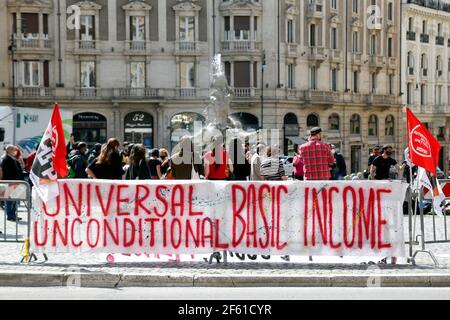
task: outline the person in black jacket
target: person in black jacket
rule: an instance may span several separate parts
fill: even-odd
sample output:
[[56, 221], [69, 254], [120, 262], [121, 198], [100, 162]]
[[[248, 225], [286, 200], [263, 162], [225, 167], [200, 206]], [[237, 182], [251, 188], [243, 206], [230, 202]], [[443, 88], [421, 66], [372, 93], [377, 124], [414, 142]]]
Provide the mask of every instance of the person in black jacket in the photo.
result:
[[128, 159], [129, 165], [125, 175], [126, 180], [147, 180], [151, 179], [150, 173], [148, 165], [146, 161], [146, 148], [141, 144], [135, 144], [132, 148]]
[[87, 144], [83, 142], [80, 142], [76, 144], [76, 149], [73, 155], [69, 158], [69, 162], [75, 173], [74, 179], [85, 179], [88, 177], [86, 171], [87, 166], [87, 162], [85, 154], [87, 149]]
[[119, 149], [120, 143], [116, 138], [112, 138], [108, 140], [107, 144], [103, 145], [99, 156], [96, 161], [91, 162], [86, 170], [88, 176], [94, 179], [122, 180], [122, 177], [124, 173], [122, 166], [122, 161], [119, 154]]
[[347, 170], [345, 160], [342, 154], [338, 152], [336, 146], [334, 145], [330, 145], [331, 149], [331, 151], [335, 159], [335, 164], [332, 168], [331, 170], [332, 174], [332, 179], [335, 180], [343, 180], [343, 179], [347, 174]]
[[241, 139], [236, 138], [231, 141], [229, 148], [230, 152], [230, 157], [232, 161], [234, 169], [232, 175], [231, 179], [239, 181], [245, 181], [249, 179], [251, 168], [250, 164], [247, 159], [245, 151]]
[[[1, 165], [2, 170], [3, 174], [3, 180], [10, 181], [23, 181], [24, 177], [23, 172], [19, 163], [16, 158], [18, 147], [11, 145], [6, 146], [6, 154], [2, 160]], [[7, 216], [7, 220], [16, 222], [23, 219], [17, 217], [17, 202], [13, 201], [6, 201], [5, 205], [6, 204], [5, 208]]]

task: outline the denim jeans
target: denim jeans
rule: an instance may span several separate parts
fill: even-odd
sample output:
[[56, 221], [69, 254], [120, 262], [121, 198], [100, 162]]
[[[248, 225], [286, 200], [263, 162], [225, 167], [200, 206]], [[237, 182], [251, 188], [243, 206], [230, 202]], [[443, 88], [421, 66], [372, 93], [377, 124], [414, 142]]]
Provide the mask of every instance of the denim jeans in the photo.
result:
[[16, 219], [17, 203], [18, 202], [10, 201], [6, 201], [6, 205], [5, 209], [7, 216], [8, 219], [12, 219], [14, 220]]

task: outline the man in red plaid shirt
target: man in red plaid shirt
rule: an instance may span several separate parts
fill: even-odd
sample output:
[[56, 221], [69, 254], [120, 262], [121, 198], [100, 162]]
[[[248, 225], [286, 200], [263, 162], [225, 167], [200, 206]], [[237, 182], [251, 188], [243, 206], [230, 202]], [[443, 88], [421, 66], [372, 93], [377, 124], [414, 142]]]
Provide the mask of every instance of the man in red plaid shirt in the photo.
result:
[[322, 129], [318, 127], [311, 129], [309, 142], [303, 145], [299, 149], [299, 157], [303, 160], [304, 166], [304, 180], [331, 180], [331, 174], [330, 169], [335, 164], [335, 160], [330, 148], [329, 144], [325, 143], [321, 141], [322, 135], [321, 136]]

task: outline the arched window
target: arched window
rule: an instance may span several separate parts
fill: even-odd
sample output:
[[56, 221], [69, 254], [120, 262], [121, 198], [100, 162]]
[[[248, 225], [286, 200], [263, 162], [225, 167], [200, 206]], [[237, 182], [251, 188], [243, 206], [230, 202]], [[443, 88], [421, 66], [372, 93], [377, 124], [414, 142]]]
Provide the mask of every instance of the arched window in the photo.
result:
[[149, 148], [153, 148], [153, 117], [149, 114], [145, 112], [131, 112], [126, 115], [124, 121], [124, 127], [125, 131], [124, 133], [125, 141], [135, 144], [139, 143], [144, 144], [145, 147]]
[[327, 128], [331, 131], [339, 131], [340, 127], [340, 120], [339, 115], [335, 114], [333, 114], [329, 116], [328, 123], [329, 127]]
[[350, 120], [350, 134], [354, 134], [354, 135], [358, 134], [359, 135], [361, 133], [360, 128], [361, 128], [360, 121], [360, 116], [357, 114], [353, 114]]
[[389, 114], [386, 118], [385, 123], [385, 135], [388, 136], [394, 136], [395, 122], [394, 116], [390, 115]]
[[423, 69], [427, 69], [428, 67], [428, 59], [426, 54], [424, 52], [421, 57], [421, 68]]
[[369, 117], [368, 126], [368, 135], [373, 137], [377, 137], [378, 135], [378, 119], [376, 115], [372, 115]]
[[174, 115], [171, 119], [171, 144], [172, 150], [182, 137], [188, 135], [193, 136], [201, 131], [202, 127], [205, 122], [205, 118], [201, 114], [190, 112], [184, 112], [186, 113], [181, 113]]
[[257, 117], [251, 114], [243, 112], [238, 112], [240, 113], [234, 113], [230, 115], [231, 120], [234, 122], [235, 126], [241, 128], [245, 131], [257, 131], [259, 128], [259, 121]]
[[318, 116], [314, 114], [309, 114], [307, 118], [307, 127], [309, 127], [310, 128], [319, 126], [319, 118]]
[[408, 52], [407, 60], [407, 64], [409, 68], [414, 68], [414, 55], [412, 51]]

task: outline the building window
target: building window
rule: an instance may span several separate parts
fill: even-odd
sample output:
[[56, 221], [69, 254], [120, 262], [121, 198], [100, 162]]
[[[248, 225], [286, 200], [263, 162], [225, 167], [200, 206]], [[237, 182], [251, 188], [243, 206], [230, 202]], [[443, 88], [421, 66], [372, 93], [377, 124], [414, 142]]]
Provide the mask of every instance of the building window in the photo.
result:
[[243, 40], [247, 41], [250, 40], [250, 16], [235, 16], [234, 19], [235, 39], [236, 40]]
[[359, 52], [359, 33], [356, 31], [355, 30], [352, 34], [352, 52], [355, 53]]
[[376, 45], [377, 38], [376, 35], [371, 35], [370, 40], [370, 54], [373, 56], [377, 54], [377, 50]]
[[353, 0], [352, 3], [352, 9], [353, 13], [359, 13], [359, 8], [358, 1], [360, 0]]
[[331, 30], [331, 49], [332, 49], [336, 50], [337, 48], [337, 28], [333, 27]]
[[395, 79], [394, 75], [390, 74], [392, 75], [389, 75], [388, 82], [389, 80], [388, 89], [388, 93], [389, 95], [393, 95], [394, 93], [394, 79]]
[[309, 114], [307, 118], [307, 127], [310, 128], [316, 127], [319, 126], [319, 120], [318, 116], [314, 114]]
[[407, 104], [410, 105], [413, 103], [413, 85], [412, 83], [408, 83], [407, 86]]
[[312, 90], [316, 90], [317, 88], [317, 70], [315, 66], [311, 66], [313, 67], [310, 67], [310, 89]]
[[328, 120], [329, 122], [329, 130], [332, 131], [339, 131], [340, 127], [340, 120], [339, 115], [335, 114], [331, 114]]
[[388, 4], [388, 20], [392, 21], [393, 19], [393, 4], [394, 3], [390, 2]]
[[393, 41], [392, 37], [389, 37], [388, 40], [388, 57], [393, 57]]
[[359, 73], [358, 71], [354, 71], [353, 74], [353, 91], [354, 93], [358, 93], [359, 91]]
[[353, 114], [350, 120], [350, 134], [355, 135], [359, 135], [360, 133], [360, 116], [357, 114]]
[[179, 19], [179, 40], [181, 41], [194, 42], [195, 40], [195, 17], [191, 16], [180, 16]]
[[426, 84], [421, 84], [421, 104], [422, 106], [427, 104], [427, 97], [426, 99], [427, 94], [426, 90], [427, 88]]
[[23, 61], [23, 86], [28, 87], [36, 87], [40, 86], [40, 62], [38, 61]]
[[143, 16], [131, 16], [130, 19], [130, 39], [133, 41], [144, 41], [145, 39], [145, 17]]
[[288, 89], [294, 89], [295, 87], [294, 75], [295, 73], [295, 68], [294, 64], [288, 64]]
[[80, 40], [85, 41], [94, 41], [95, 39], [95, 16], [91, 15], [84, 15], [80, 16]]
[[377, 92], [377, 75], [376, 73], [372, 73], [371, 76], [371, 92], [372, 94], [376, 94]]
[[368, 135], [371, 137], [377, 137], [378, 135], [378, 120], [377, 116], [373, 115], [372, 114], [369, 118], [368, 125]]
[[146, 77], [145, 66], [145, 62], [132, 62], [130, 66], [131, 74], [130, 76], [131, 88], [144, 88], [146, 85]]
[[360, 172], [361, 164], [361, 146], [351, 146], [351, 169], [352, 173], [356, 173]]
[[310, 47], [315, 47], [316, 45], [316, 26], [315, 24], [311, 24], [310, 27], [309, 39]]
[[338, 86], [337, 83], [338, 79], [337, 78], [337, 74], [338, 72], [336, 68], [333, 68], [331, 71], [331, 90], [335, 92], [339, 91], [338, 90]]
[[184, 63], [180, 63], [180, 87], [183, 88], [194, 88], [195, 86], [195, 64], [192, 62], [182, 62]]
[[83, 88], [95, 88], [96, 86], [95, 62], [89, 61], [82, 61], [81, 64], [81, 75], [80, 79], [81, 81], [81, 85], [79, 85]]
[[336, 10], [338, 9], [338, 0], [331, 0], [331, 9]]
[[294, 21], [291, 19], [290, 18], [287, 22], [287, 43], [294, 43]]
[[394, 136], [394, 131], [395, 125], [394, 116], [390, 115], [389, 114], [386, 118], [385, 123], [385, 136]]

